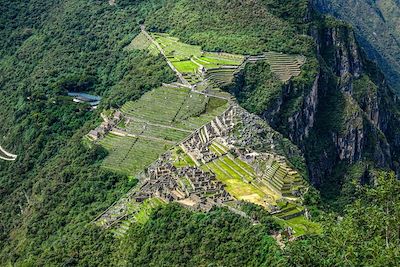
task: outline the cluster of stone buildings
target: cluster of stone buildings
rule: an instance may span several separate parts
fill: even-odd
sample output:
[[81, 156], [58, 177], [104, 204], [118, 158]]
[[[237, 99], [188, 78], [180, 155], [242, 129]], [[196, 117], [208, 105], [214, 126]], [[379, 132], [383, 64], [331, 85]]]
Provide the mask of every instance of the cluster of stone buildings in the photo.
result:
[[235, 118], [237, 111], [237, 107], [233, 105], [222, 114], [195, 132], [187, 139], [180, 144], [181, 148], [194, 159], [198, 162], [204, 164], [215, 160], [218, 156], [209, 149], [209, 146], [217, 139], [223, 143], [226, 141], [221, 137], [227, 136], [231, 130], [235, 127]]
[[108, 117], [104, 115], [102, 115], [103, 121], [100, 126], [99, 126], [93, 130], [92, 130], [88, 133], [88, 137], [95, 141], [100, 139], [102, 138], [115, 127], [117, 126], [119, 122], [123, 119], [123, 115], [119, 110], [115, 111], [111, 117]]
[[213, 206], [234, 200], [225, 190], [223, 184], [217, 180], [214, 174], [204, 171], [197, 167], [190, 167], [176, 168], [170, 161], [167, 154], [163, 160], [154, 165], [147, 170], [147, 179], [134, 197], [136, 202], [142, 202], [147, 199], [152, 197], [156, 197], [160, 198], [166, 202], [178, 202], [188, 207], [196, 210], [209, 211]]
[[[237, 157], [254, 168], [254, 176], [251, 182], [255, 185], [266, 186], [274, 189], [283, 196], [293, 197], [293, 186], [302, 186], [303, 181], [301, 175], [287, 165], [285, 158], [272, 153], [257, 153], [249, 147], [243, 145], [251, 140], [240, 140], [234, 136], [238, 123], [250, 125], [257, 131], [262, 131], [263, 126], [253, 121], [252, 117], [246, 116], [247, 121], [242, 120], [243, 115], [242, 109], [234, 104], [222, 114], [196, 131], [186, 139], [181, 142], [180, 146], [183, 150], [194, 162], [196, 166], [175, 167], [171, 150], [164, 154], [141, 174], [140, 185], [107, 210], [98, 220], [108, 227], [129, 214], [128, 206], [143, 202], [148, 199], [157, 197], [168, 203], [176, 202], [194, 210], [208, 211], [214, 206], [231, 202], [235, 200], [225, 189], [225, 185], [219, 181], [211, 171], [204, 171], [200, 167], [228, 153], [227, 149]], [[116, 111], [111, 118], [104, 118], [104, 123], [89, 134], [96, 140], [114, 128], [123, 117], [121, 113]], [[223, 145], [225, 149], [214, 150], [217, 143]], [[209, 148], [214, 146], [213, 151]]]

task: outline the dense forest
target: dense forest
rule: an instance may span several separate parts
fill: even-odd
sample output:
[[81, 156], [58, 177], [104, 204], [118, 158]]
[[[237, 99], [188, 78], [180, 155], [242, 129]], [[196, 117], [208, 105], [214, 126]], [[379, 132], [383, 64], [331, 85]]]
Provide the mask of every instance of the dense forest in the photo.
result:
[[[279, 222], [258, 206], [246, 205], [250, 215], [261, 223], [254, 226], [251, 221], [223, 208], [215, 208], [209, 213], [193, 212], [173, 203], [157, 208], [146, 223], [133, 225], [122, 240], [115, 239], [111, 233], [92, 224], [93, 219], [137, 183], [136, 179], [113, 173], [99, 167], [108, 152], [99, 146], [86, 144], [82, 137], [99, 122], [101, 109], [119, 107], [127, 101], [137, 99], [146, 92], [166, 82], [173, 82], [176, 78], [162, 57], [141, 51], [128, 51], [124, 49], [140, 31], [139, 24], [144, 23], [151, 30], [171, 33], [192, 44], [200, 44], [205, 50], [250, 55], [269, 50], [306, 55], [308, 59], [301, 75], [291, 82], [291, 90], [285, 91], [285, 85], [275, 79], [264, 62], [246, 67], [234, 86], [225, 89], [233, 93], [244, 108], [263, 116], [273, 127], [292, 140], [302, 149], [308, 148], [307, 163], [316, 166], [324, 153], [335, 150], [331, 143], [330, 129], [344, 125], [334, 120], [344, 120], [340, 115], [347, 100], [333, 90], [327, 92], [322, 99], [326, 104], [318, 115], [316, 129], [304, 142], [292, 134], [292, 127], [287, 121], [303, 107], [303, 99], [311, 90], [321, 68], [330, 88], [337, 88], [338, 78], [333, 76], [328, 55], [319, 55], [315, 39], [324, 27], [348, 27], [338, 22], [326, 21], [312, 9], [307, 0], [213, 1], [174, 0], [150, 1], [117, 0], [115, 6], [100, 0], [36, 1], [2, 1], [0, 11], [0, 73], [0, 145], [19, 156], [15, 162], [0, 161], [0, 266], [395, 266], [400, 264], [400, 231], [398, 221], [400, 217], [400, 184], [395, 174], [398, 152], [387, 152], [393, 159], [393, 164], [373, 165], [374, 158], [378, 153], [377, 144], [399, 146], [392, 117], [387, 119], [392, 136], [368, 124], [369, 135], [364, 144], [369, 154], [362, 161], [340, 160], [336, 156], [332, 162], [338, 161], [330, 173], [312, 172], [310, 183], [314, 184], [306, 195], [304, 201], [313, 219], [322, 225], [323, 234], [304, 236], [281, 247], [271, 235], [283, 229]], [[363, 77], [355, 83], [356, 98], [361, 107], [370, 92], [382, 87], [381, 72], [365, 59], [368, 69]], [[84, 91], [104, 97], [98, 110], [91, 111], [86, 104], [75, 104], [67, 96], [68, 91]], [[267, 107], [275, 105], [283, 94], [285, 104], [272, 121]], [[388, 110], [394, 114], [400, 109], [395, 101], [388, 100]], [[381, 98], [390, 99], [391, 93], [379, 93]]]

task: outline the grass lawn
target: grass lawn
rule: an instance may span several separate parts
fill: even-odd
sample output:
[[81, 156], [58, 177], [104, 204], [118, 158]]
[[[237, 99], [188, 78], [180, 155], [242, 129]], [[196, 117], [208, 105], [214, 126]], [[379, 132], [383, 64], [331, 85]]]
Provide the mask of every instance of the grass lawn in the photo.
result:
[[[127, 102], [120, 110], [127, 116], [131, 117], [130, 122], [124, 126], [126, 131], [131, 134], [137, 136], [143, 136], [138, 138], [132, 137], [123, 137], [111, 134], [109, 134], [99, 143], [108, 150], [109, 154], [103, 161], [103, 167], [108, 169], [129, 175], [135, 175], [153, 162], [162, 154], [172, 147], [173, 143], [177, 143], [187, 137], [192, 131], [209, 122], [228, 108], [227, 101], [215, 101], [201, 94], [191, 92], [189, 88], [182, 88], [160, 87], [149, 92], [143, 95], [139, 100]], [[193, 162], [187, 157], [177, 164], [184, 164], [184, 160], [188, 161], [190, 166]], [[208, 107], [210, 102], [213, 107]]]
[[149, 40], [143, 33], [139, 33], [125, 49], [128, 51], [135, 50], [133, 49], [142, 50], [148, 50], [150, 53], [151, 54], [156, 56], [157, 55], [160, 53], [156, 46], [155, 47], [154, 43]]
[[230, 166], [233, 169], [237, 172], [239, 173], [249, 181], [253, 180], [255, 175], [254, 176], [254, 171], [249, 172], [248, 170], [243, 168], [237, 163], [237, 159], [232, 159], [226, 156], [222, 158], [223, 162]]
[[226, 185], [226, 191], [237, 199], [246, 201], [264, 206], [266, 206], [265, 202], [267, 199], [265, 194], [252, 185], [244, 182], [237, 176], [232, 176], [228, 173], [227, 173], [222, 170], [213, 162], [206, 165], [202, 170], [211, 170], [216, 176], [216, 178]]
[[200, 61], [207, 62], [210, 64], [214, 64], [213, 63], [219, 66], [224, 66], [222, 65], [231, 66], [236, 66], [240, 65], [243, 61], [244, 60], [234, 60], [218, 57], [217, 56], [213, 57], [208, 56], [208, 57], [203, 56], [199, 58]]
[[184, 60], [186, 61], [173, 61], [172, 63], [177, 70], [181, 73], [194, 73], [198, 70], [199, 66], [194, 63], [193, 62], [189, 60]]
[[200, 46], [191, 45], [180, 42], [178, 38], [176, 38], [172, 37], [167, 34], [163, 34], [153, 33], [152, 35], [156, 42], [158, 42], [163, 49], [166, 55], [174, 57], [176, 60], [189, 59], [193, 56], [195, 56], [200, 57], [202, 53], [201, 48]]
[[172, 146], [166, 143], [138, 138], [117, 136], [112, 134], [109, 134], [99, 143], [106, 148], [109, 154], [103, 161], [102, 166], [107, 169], [128, 175], [136, 175], [146, 167], [156, 160], [161, 154], [168, 150]]

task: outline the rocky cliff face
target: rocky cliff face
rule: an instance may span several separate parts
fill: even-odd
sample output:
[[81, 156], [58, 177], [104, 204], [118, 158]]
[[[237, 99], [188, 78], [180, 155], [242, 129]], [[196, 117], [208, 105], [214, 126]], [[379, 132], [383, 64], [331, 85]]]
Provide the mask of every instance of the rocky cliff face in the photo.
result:
[[[369, 161], [379, 168], [395, 168], [397, 157], [394, 152], [399, 148], [396, 142], [398, 138], [398, 130], [393, 130], [400, 125], [394, 114], [398, 111], [396, 99], [382, 76], [372, 78], [371, 63], [366, 60], [360, 49], [353, 33], [347, 26], [339, 25], [325, 25], [322, 27], [314, 30], [312, 34], [316, 41], [320, 58], [321, 71], [323, 79], [319, 79], [318, 92], [315, 96], [319, 98], [310, 102], [320, 103], [316, 110], [318, 119], [316, 123], [320, 124], [313, 129], [316, 137], [330, 136], [331, 140], [330, 146], [333, 146], [336, 157], [329, 157], [326, 149], [322, 150], [326, 156], [319, 159], [322, 163], [315, 162], [316, 168], [311, 167], [311, 175], [316, 183], [320, 183], [323, 175], [329, 175], [334, 166], [343, 161], [350, 164], [360, 161]], [[323, 128], [324, 120], [332, 120], [330, 128]], [[327, 104], [337, 105], [336, 109], [332, 110], [328, 107], [323, 106]], [[326, 110], [339, 112], [340, 116], [327, 113]], [[324, 161], [331, 162], [330, 166], [326, 166]], [[310, 144], [306, 142], [305, 149], [309, 148]], [[391, 139], [386, 136], [395, 134]], [[305, 128], [304, 133], [310, 130]], [[308, 141], [319, 141], [312, 139]], [[392, 127], [390, 131], [388, 125]]]
[[367, 61], [359, 47], [353, 31], [343, 24], [324, 25], [311, 29], [311, 34], [316, 41], [320, 67], [312, 87], [305, 91], [299, 109], [284, 121], [277, 120], [277, 115], [285, 112], [284, 104], [290, 94], [297, 89], [295, 83], [291, 82], [283, 86], [282, 93], [275, 103], [265, 110], [263, 117], [275, 127], [282, 123], [286, 125], [286, 135], [303, 150], [307, 157], [310, 176], [314, 184], [322, 184], [325, 176], [330, 176], [337, 165], [341, 163], [352, 164], [361, 161], [368, 162], [378, 168], [397, 168], [400, 123], [397, 114], [399, 109], [398, 100], [386, 83], [384, 78], [371, 62]]
[[385, 74], [393, 87], [398, 91], [400, 90], [399, 84], [400, 78], [400, 67], [399, 63], [400, 55], [400, 26], [400, 1], [394, 0], [312, 0], [313, 4], [319, 11], [332, 15], [353, 25], [355, 31], [358, 37], [360, 43], [370, 59], [377, 61], [380, 67], [385, 70]]

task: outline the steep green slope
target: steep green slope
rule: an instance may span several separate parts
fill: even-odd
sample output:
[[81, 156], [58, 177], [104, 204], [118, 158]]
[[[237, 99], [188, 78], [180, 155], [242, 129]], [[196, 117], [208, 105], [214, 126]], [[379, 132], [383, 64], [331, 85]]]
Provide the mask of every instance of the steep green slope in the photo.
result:
[[[385, 177], [388, 183], [376, 179], [381, 187], [368, 189], [355, 196], [353, 186], [348, 189], [348, 195], [359, 199], [343, 213], [344, 219], [322, 215], [326, 235], [306, 237], [288, 244], [286, 250], [281, 252], [268, 234], [278, 228], [272, 218], [257, 207], [248, 208], [249, 219], [219, 208], [209, 214], [191, 212], [169, 205], [158, 209], [144, 225], [133, 225], [126, 238], [120, 242], [115, 240], [110, 233], [94, 226], [91, 221], [136, 183], [125, 176], [114, 174], [99, 168], [108, 153], [98, 146], [86, 147], [81, 138], [98, 124], [99, 111], [88, 111], [88, 106], [74, 103], [66, 95], [68, 90], [87, 91], [103, 96], [100, 108], [113, 106], [118, 107], [130, 100], [134, 100], [164, 82], [172, 82], [175, 78], [163, 60], [143, 52], [131, 51], [124, 49], [139, 32], [138, 22], [144, 22], [150, 29], [168, 31], [191, 43], [200, 45], [208, 50], [252, 54], [270, 50], [308, 56], [301, 75], [288, 83], [281, 83], [270, 73], [268, 64], [249, 65], [238, 78], [238, 86], [230, 89], [238, 95], [243, 106], [262, 115], [277, 129], [305, 149], [312, 148], [308, 163], [310, 169], [328, 171], [314, 173], [314, 181], [336, 180], [331, 171], [339, 156], [332, 140], [331, 128], [345, 141], [354, 140], [345, 134], [356, 132], [345, 127], [364, 118], [367, 137], [362, 143], [370, 149], [363, 149], [382, 161], [380, 166], [388, 166], [390, 162], [382, 150], [390, 143], [395, 148], [388, 153], [398, 159], [398, 109], [394, 98], [382, 79], [381, 72], [365, 61], [362, 74], [347, 83], [345, 78], [355, 75], [354, 71], [341, 72], [332, 66], [343, 61], [328, 55], [316, 55], [313, 38], [305, 35], [313, 24], [307, 1], [274, 0], [238, 1], [164, 1], [116, 1], [116, 6], [110, 6], [107, 1], [68, 0], [64, 1], [1, 1], [0, 37], [7, 42], [1, 44], [0, 61], [0, 143], [20, 156], [15, 162], [0, 162], [0, 261], [2, 265], [29, 266], [107, 266], [190, 265], [263, 266], [398, 265], [399, 246], [397, 237], [399, 212], [398, 183], [393, 176]], [[311, 189], [304, 199], [315, 218], [321, 214], [318, 193]], [[366, 174], [348, 177], [357, 185], [362, 177], [368, 182], [376, 175], [366, 167], [350, 172]], [[317, 38], [335, 30], [340, 34], [349, 32], [321, 23], [312, 36]], [[325, 51], [333, 51], [337, 43], [356, 45], [350, 35], [342, 39], [328, 42]], [[374, 125], [372, 108], [379, 96], [379, 109], [383, 115], [378, 128]], [[347, 93], [334, 91], [349, 88], [354, 85], [351, 98], [344, 99]], [[320, 106], [314, 108], [315, 84], [317, 84]], [[343, 120], [341, 115], [357, 115], [354, 120]], [[305, 133], [312, 129], [311, 120], [317, 125], [308, 138]], [[314, 82], [318, 73], [322, 82]], [[366, 160], [361, 168], [372, 163]], [[252, 225], [255, 219], [263, 224]], [[349, 156], [343, 162], [354, 160]], [[324, 71], [319, 72], [318, 63]], [[358, 165], [345, 165], [351, 168]]]
[[255, 55], [267, 51], [287, 52], [308, 55], [312, 54], [313, 43], [311, 38], [302, 34], [303, 24], [307, 16], [307, 1], [237, 1], [214, 1], [208, 0], [204, 1], [183, 0], [179, 1], [167, 1], [166, 5], [152, 14], [146, 19], [145, 23], [151, 31], [167, 31], [176, 36], [181, 37], [182, 41], [201, 45], [205, 51], [222, 51], [230, 53]]
[[[21, 1], [11, 3], [5, 2], [0, 5], [6, 9], [2, 14], [1, 36], [11, 43], [2, 47], [0, 65], [0, 121], [1, 145], [21, 156], [13, 163], [0, 161], [0, 198], [1, 202], [0, 223], [0, 262], [39, 265], [59, 265], [80, 262], [87, 265], [108, 265], [107, 260], [96, 255], [106, 255], [112, 249], [109, 234], [88, 225], [95, 214], [104, 209], [135, 183], [123, 177], [99, 169], [100, 161], [107, 153], [97, 147], [85, 148], [80, 138], [89, 131], [99, 114], [88, 110], [86, 105], [73, 103], [72, 98], [66, 97], [67, 90], [88, 90], [104, 96], [102, 105], [124, 103], [130, 99], [135, 99], [154, 86], [160, 86], [162, 81], [171, 81], [175, 78], [160, 58], [149, 57], [144, 53], [126, 52], [122, 49], [139, 30], [136, 20], [141, 18], [135, 14], [141, 9], [142, 14], [151, 9], [152, 2], [117, 9], [110, 7], [108, 3], [77, 1], [50, 2], [46, 1]], [[30, 36], [19, 36], [29, 28]]]
[[352, 25], [359, 38], [361, 44], [367, 53], [370, 59], [378, 62], [380, 67], [384, 70], [387, 77], [392, 86], [398, 91], [400, 90], [400, 4], [399, 0], [381, 0], [375, 1], [355, 0], [351, 1], [341, 0], [314, 0], [314, 3], [319, 10], [332, 15], [347, 22]]

